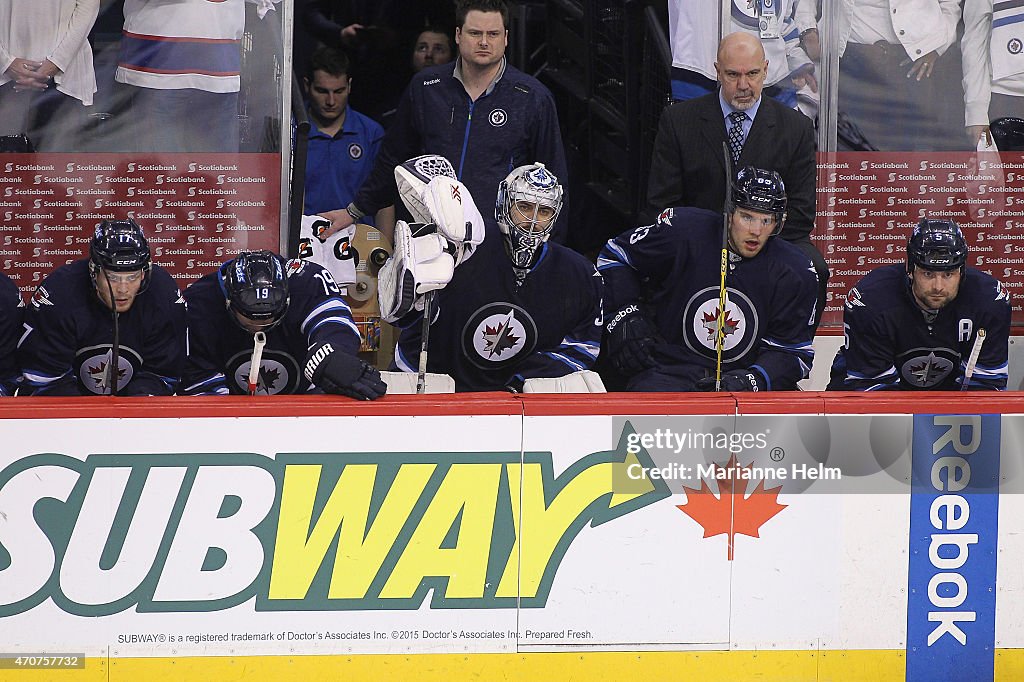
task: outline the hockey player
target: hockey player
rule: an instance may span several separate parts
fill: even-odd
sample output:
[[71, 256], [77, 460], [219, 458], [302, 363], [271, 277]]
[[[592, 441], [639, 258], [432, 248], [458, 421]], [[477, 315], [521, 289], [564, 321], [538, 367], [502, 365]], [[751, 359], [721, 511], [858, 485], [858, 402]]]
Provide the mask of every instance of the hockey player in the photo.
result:
[[[778, 233], [785, 219], [786, 194], [779, 174], [747, 166], [737, 173], [732, 189], [732, 203], [727, 207], [728, 235], [727, 305], [720, 314], [720, 293], [723, 219], [720, 214], [696, 208], [670, 208], [662, 212], [655, 224], [639, 227], [608, 242], [599, 256], [598, 267], [606, 282], [607, 309], [617, 311], [606, 320], [606, 347], [611, 365], [625, 377], [627, 391], [679, 391], [714, 390], [718, 354], [716, 342], [719, 320], [723, 325], [721, 390], [729, 391], [795, 390], [797, 381], [807, 376], [811, 365], [817, 280], [810, 260], [788, 242], [769, 238]], [[649, 304], [641, 304], [642, 281], [649, 281]]]
[[[369, 400], [382, 396], [387, 389], [377, 370], [357, 358], [360, 336], [349, 309], [330, 273], [319, 265], [297, 259], [288, 261], [268, 251], [244, 252], [186, 288], [190, 345], [183, 381], [183, 393], [192, 395], [215, 394], [289, 394], [322, 392]], [[251, 372], [252, 364], [258, 363], [258, 372]]]
[[185, 349], [185, 305], [177, 286], [167, 271], [152, 263], [148, 243], [140, 227], [132, 219], [121, 221], [103, 221], [96, 229], [90, 243], [90, 258], [75, 261], [52, 272], [35, 290], [25, 316], [26, 331], [19, 344], [19, 358], [23, 373], [23, 391], [36, 395], [64, 396], [102, 394], [135, 395], [170, 395], [176, 391]]
[[[540, 162], [515, 168], [499, 185], [494, 221], [484, 220], [484, 237], [468, 257], [460, 257], [449, 282], [435, 294], [429, 336], [427, 371], [452, 375], [457, 391], [521, 390], [526, 379], [541, 377], [554, 378], [591, 368], [599, 352], [602, 289], [600, 276], [583, 256], [548, 240], [562, 205], [562, 188], [555, 176]], [[395, 323], [401, 329], [394, 362], [400, 371], [417, 372], [421, 347], [422, 311], [411, 311]], [[407, 249], [396, 241], [396, 254], [401, 258]], [[382, 282], [381, 292], [396, 288]], [[404, 228], [395, 230], [401, 240]]]
[[908, 242], [906, 264], [883, 266], [872, 271], [848, 292], [844, 309], [845, 343], [833, 363], [829, 390], [962, 390], [971, 351], [982, 337], [980, 352], [966, 389], [1006, 390], [1008, 374], [1008, 337], [1011, 314], [1009, 295], [998, 280], [983, 272], [966, 266], [968, 247], [958, 226], [953, 221], [924, 219], [915, 227]]
[[18, 339], [22, 332], [23, 303], [17, 285], [4, 274], [0, 272], [0, 396], [10, 396], [14, 393], [20, 374], [16, 358], [16, 347]]

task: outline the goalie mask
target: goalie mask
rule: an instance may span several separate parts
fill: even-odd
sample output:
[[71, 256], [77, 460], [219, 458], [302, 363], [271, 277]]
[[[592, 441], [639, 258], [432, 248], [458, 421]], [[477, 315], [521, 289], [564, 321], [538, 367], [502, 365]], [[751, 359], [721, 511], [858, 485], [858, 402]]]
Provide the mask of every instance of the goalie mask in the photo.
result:
[[90, 272], [94, 286], [101, 269], [108, 272], [126, 272], [143, 271], [143, 281], [137, 293], [144, 291], [148, 285], [152, 266], [149, 246], [141, 228], [133, 219], [119, 221], [104, 220], [96, 229], [90, 243]]
[[495, 210], [495, 217], [504, 236], [514, 267], [522, 269], [528, 268], [533, 264], [539, 250], [552, 232], [562, 205], [563, 190], [556, 177], [540, 163], [517, 167], [499, 185]]
[[907, 271], [910, 275], [916, 266], [927, 270], [940, 271], [963, 270], [966, 264], [968, 253], [967, 244], [958, 225], [951, 220], [936, 220], [922, 219], [913, 230], [907, 246]]
[[732, 203], [728, 210], [733, 211], [738, 207], [774, 215], [776, 221], [773, 236], [781, 231], [786, 215], [787, 198], [784, 184], [778, 172], [747, 166], [738, 171], [732, 187]]
[[[283, 259], [270, 251], [262, 250], [241, 253], [233, 260], [224, 265], [221, 275], [228, 309], [234, 313], [234, 319], [249, 332], [265, 331], [276, 325], [285, 315], [289, 302], [288, 282]], [[237, 316], [252, 320], [253, 325], [245, 325]]]

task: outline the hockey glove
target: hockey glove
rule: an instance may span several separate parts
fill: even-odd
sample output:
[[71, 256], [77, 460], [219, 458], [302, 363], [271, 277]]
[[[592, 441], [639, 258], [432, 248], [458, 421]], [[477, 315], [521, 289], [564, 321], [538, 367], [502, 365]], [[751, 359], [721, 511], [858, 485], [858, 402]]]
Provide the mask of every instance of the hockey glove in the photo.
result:
[[[721, 389], [725, 392], [755, 392], [767, 390], [765, 378], [761, 373], [755, 370], [738, 369], [721, 374]], [[715, 376], [703, 378], [697, 381], [696, 386], [697, 391], [715, 391]]]
[[326, 393], [342, 395], [357, 399], [372, 400], [380, 397], [385, 394], [387, 387], [381, 378], [377, 369], [365, 363], [356, 356], [335, 350], [330, 342], [325, 342], [313, 346], [309, 352], [304, 372], [307, 379]]
[[[448, 252], [449, 242], [431, 225], [407, 224], [403, 221], [397, 221], [394, 234], [394, 252], [378, 273], [378, 301], [382, 317], [388, 322], [393, 323], [416, 308], [420, 295], [444, 287], [454, 275], [455, 262], [452, 253]], [[417, 236], [412, 236], [415, 228]]]
[[651, 352], [652, 347], [660, 341], [656, 328], [643, 315], [636, 304], [630, 304], [617, 312], [606, 326], [608, 337], [609, 361], [616, 370], [627, 377], [658, 365]]

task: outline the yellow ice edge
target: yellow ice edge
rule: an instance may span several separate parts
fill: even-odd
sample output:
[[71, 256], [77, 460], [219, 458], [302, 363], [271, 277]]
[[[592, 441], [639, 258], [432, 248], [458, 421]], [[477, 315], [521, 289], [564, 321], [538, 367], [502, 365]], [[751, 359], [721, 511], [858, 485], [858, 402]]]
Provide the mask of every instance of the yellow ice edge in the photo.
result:
[[[839, 682], [881, 682], [905, 679], [905, 652], [900, 650], [833, 650], [815, 651], [588, 652], [584, 653], [355, 655], [87, 659], [84, 670], [3, 670], [1, 680], [53, 680], [71, 682], [89, 680], [117, 682], [198, 680], [224, 682], [236, 680], [262, 680], [273, 681], [299, 679], [305, 682], [348, 680], [419, 680], [443, 682], [462, 680], [584, 681], [588, 682], [645, 680], [651, 682], [691, 679], [707, 682], [753, 680], [764, 682], [834, 681]], [[1024, 680], [1024, 649], [998, 649], [995, 655], [995, 678], [996, 682]]]

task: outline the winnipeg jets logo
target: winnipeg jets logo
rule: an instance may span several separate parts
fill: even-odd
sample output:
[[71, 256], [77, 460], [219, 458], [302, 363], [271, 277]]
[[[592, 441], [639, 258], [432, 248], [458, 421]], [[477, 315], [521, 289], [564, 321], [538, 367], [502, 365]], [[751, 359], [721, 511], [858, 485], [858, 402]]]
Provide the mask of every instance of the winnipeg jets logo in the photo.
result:
[[1000, 281], [996, 281], [996, 295], [995, 300], [1003, 300], [1010, 301], [1010, 293]]
[[1012, 38], [1007, 44], [1007, 49], [1010, 53], [1015, 55], [1020, 54], [1024, 49], [1024, 43], [1018, 38]]
[[39, 285], [34, 292], [31, 299], [31, 305], [37, 309], [44, 305], [53, 306], [53, 304], [48, 297], [49, 295], [47, 290], [43, 287]]
[[[277, 349], [266, 348], [261, 359], [257, 382], [256, 395], [294, 394], [297, 390], [300, 373], [299, 366], [292, 356]], [[226, 364], [226, 376], [230, 391], [234, 394], [247, 394], [249, 373], [251, 365], [252, 347], [231, 357]]]
[[463, 332], [464, 351], [469, 360], [481, 368], [491, 369], [509, 364], [520, 359], [532, 351], [536, 344], [537, 334], [535, 323], [528, 313], [520, 307], [507, 303], [499, 303], [486, 305], [471, 316]]
[[352, 160], [358, 160], [362, 157], [364, 153], [363, 149], [360, 144], [355, 143], [351, 143], [348, 148], [348, 154]]
[[656, 224], [671, 225], [671, 220], [674, 215], [674, 208], [665, 208], [659, 215], [657, 219]]
[[82, 349], [77, 356], [79, 361], [78, 376], [82, 387], [93, 394], [110, 395], [115, 381], [119, 392], [132, 380], [136, 366], [141, 366], [141, 357], [132, 349], [126, 346], [120, 346], [116, 365], [112, 366], [112, 350], [109, 344]]
[[855, 306], [866, 307], [862, 299], [859, 291], [856, 287], [851, 289], [850, 289], [847, 295], [845, 305], [848, 309], [852, 309]]
[[490, 113], [489, 118], [490, 124], [495, 127], [502, 127], [507, 121], [507, 113], [502, 109], [495, 109]]
[[[286, 369], [281, 363], [274, 360], [264, 359], [260, 364], [256, 393], [258, 395], [274, 395], [280, 393], [286, 386], [288, 374]], [[248, 379], [251, 361], [241, 364], [235, 372], [235, 382], [239, 388], [245, 387], [247, 393]]]
[[923, 389], [935, 387], [944, 381], [953, 370], [955, 364], [940, 351], [931, 350], [924, 354], [925, 349], [918, 349], [918, 353], [903, 362], [900, 372], [904, 380], [912, 386]]
[[708, 287], [698, 292], [691, 297], [683, 311], [681, 334], [686, 345], [695, 352], [706, 357], [716, 356], [716, 341], [720, 326], [723, 334], [723, 352], [726, 360], [736, 359], [748, 352], [757, 339], [758, 329], [758, 316], [747, 294], [728, 287], [725, 309], [720, 308], [719, 287]]

